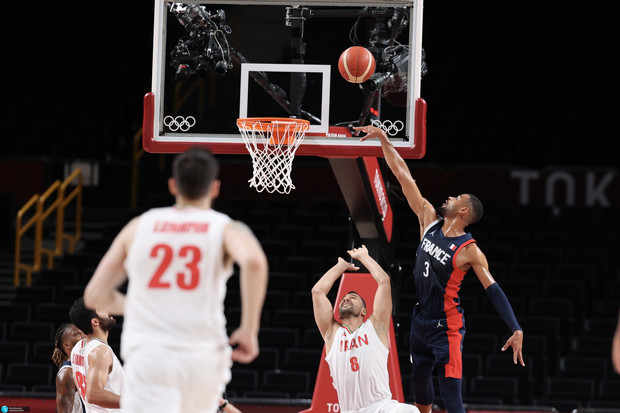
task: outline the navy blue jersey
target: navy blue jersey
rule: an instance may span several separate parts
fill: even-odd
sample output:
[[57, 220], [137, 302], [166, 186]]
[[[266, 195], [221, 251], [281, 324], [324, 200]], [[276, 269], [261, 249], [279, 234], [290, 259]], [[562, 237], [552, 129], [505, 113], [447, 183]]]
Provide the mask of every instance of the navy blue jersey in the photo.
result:
[[417, 249], [414, 276], [415, 287], [421, 310], [429, 315], [438, 316], [442, 314], [449, 316], [456, 312], [459, 303], [458, 292], [466, 272], [456, 268], [454, 264], [456, 256], [463, 247], [475, 241], [470, 233], [455, 237], [448, 237], [444, 236], [441, 229], [444, 220], [437, 220], [428, 226]]

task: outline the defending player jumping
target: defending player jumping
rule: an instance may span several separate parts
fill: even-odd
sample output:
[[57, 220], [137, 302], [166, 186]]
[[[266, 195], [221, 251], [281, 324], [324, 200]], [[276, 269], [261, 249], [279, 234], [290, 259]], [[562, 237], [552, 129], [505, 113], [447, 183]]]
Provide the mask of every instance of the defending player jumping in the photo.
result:
[[412, 380], [415, 403], [422, 413], [431, 412], [434, 395], [431, 377], [434, 367], [438, 367], [439, 388], [448, 413], [465, 413], [462, 398], [462, 348], [465, 331], [464, 316], [460, 307], [458, 293], [465, 274], [472, 268], [497, 311], [513, 333], [502, 348], [502, 352], [512, 346], [514, 363], [524, 365], [522, 353], [523, 332], [517, 321], [509, 301], [490, 273], [487, 260], [470, 233], [464, 229], [481, 218], [483, 209], [480, 201], [473, 194], [462, 194], [456, 197], [449, 197], [438, 211], [423, 197], [406, 163], [391, 143], [383, 130], [372, 126], [363, 126], [354, 128], [367, 134], [360, 140], [379, 138], [384, 156], [388, 166], [399, 182], [410, 207], [419, 219], [421, 240], [416, 255], [414, 274], [415, 289], [419, 300], [413, 311], [410, 339], [410, 351], [412, 362]]

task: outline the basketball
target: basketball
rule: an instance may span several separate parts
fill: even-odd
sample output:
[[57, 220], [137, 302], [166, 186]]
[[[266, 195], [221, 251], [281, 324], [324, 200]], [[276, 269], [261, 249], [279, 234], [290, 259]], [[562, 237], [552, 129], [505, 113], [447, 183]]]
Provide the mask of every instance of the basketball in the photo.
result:
[[375, 68], [375, 60], [371, 52], [366, 48], [359, 46], [352, 46], [344, 51], [340, 56], [338, 63], [339, 72], [346, 81], [353, 83], [361, 83], [369, 79], [374, 72]]

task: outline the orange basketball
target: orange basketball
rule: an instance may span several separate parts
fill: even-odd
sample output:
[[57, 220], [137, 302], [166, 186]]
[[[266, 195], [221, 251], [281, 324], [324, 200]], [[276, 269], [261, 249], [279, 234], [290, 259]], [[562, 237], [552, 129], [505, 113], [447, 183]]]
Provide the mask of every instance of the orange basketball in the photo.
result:
[[366, 48], [359, 46], [352, 46], [344, 51], [339, 58], [338, 66], [341, 76], [347, 81], [353, 83], [361, 83], [369, 79], [374, 72], [375, 68], [375, 60], [371, 52]]

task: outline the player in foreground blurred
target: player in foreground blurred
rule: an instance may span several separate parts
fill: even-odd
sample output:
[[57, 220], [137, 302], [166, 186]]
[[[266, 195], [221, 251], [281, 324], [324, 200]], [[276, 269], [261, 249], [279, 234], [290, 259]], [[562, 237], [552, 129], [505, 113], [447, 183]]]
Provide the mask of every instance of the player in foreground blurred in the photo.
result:
[[[218, 163], [208, 151], [193, 147], [173, 160], [173, 175], [167, 185], [176, 202], [174, 206], [152, 209], [134, 219], [123, 228], [103, 258], [86, 288], [84, 298], [89, 306], [106, 309], [114, 314], [124, 314], [121, 354], [125, 362], [127, 377], [122, 400], [123, 409], [135, 413], [214, 412], [229, 380], [232, 360], [244, 363], [252, 362], [259, 355], [258, 336], [260, 319], [268, 278], [267, 260], [260, 244], [248, 227], [211, 208], [212, 202], [219, 192]], [[224, 303], [227, 281], [232, 274], [234, 262], [239, 266], [242, 309], [240, 326], [227, 337]], [[117, 290], [129, 278], [127, 297]]]

